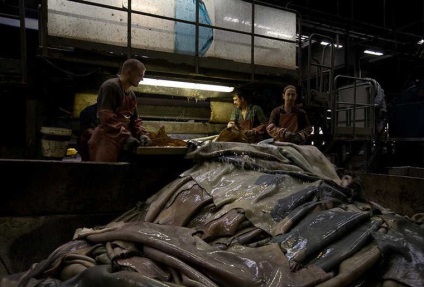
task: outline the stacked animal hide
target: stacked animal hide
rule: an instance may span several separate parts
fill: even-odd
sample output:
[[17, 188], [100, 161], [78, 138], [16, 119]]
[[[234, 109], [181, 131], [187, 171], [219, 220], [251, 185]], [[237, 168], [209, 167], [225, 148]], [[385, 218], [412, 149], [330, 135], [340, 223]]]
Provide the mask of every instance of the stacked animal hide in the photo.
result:
[[15, 274], [3, 279], [1, 286], [125, 286], [312, 286], [379, 286], [383, 285], [419, 287], [424, 281], [424, 229], [404, 216], [393, 213], [375, 204], [356, 198], [351, 189], [340, 186], [340, 180], [332, 164], [314, 146], [300, 146], [292, 144], [270, 145], [218, 142], [207, 142], [192, 150], [187, 156], [195, 165], [147, 200], [127, 212], [106, 226], [78, 229], [71, 241], [59, 247], [47, 258], [22, 274]]

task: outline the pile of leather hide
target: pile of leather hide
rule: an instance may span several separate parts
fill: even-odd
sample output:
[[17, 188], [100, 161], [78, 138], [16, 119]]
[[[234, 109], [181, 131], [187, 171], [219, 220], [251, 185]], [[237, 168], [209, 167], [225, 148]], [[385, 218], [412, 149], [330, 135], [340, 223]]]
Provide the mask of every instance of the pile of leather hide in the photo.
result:
[[30, 270], [4, 278], [2, 286], [103, 286], [209, 286], [322, 286], [424, 286], [424, 229], [408, 218], [385, 209], [377, 204], [356, 198], [351, 189], [343, 187], [334, 167], [319, 150], [312, 146], [300, 146], [292, 144], [270, 145], [218, 142], [209, 142], [196, 147], [186, 155], [195, 164], [146, 201], [136, 206], [106, 226], [76, 229], [74, 238], [58, 248], [46, 259], [33, 265]]
[[168, 136], [165, 130], [165, 126], [161, 126], [157, 132], [149, 132], [149, 137], [151, 140], [151, 146], [186, 146], [187, 144], [184, 140], [173, 138]]

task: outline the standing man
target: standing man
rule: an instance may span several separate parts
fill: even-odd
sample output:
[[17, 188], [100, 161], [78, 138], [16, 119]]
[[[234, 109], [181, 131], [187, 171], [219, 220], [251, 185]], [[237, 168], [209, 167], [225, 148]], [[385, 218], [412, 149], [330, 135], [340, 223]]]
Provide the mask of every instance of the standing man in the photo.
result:
[[272, 110], [270, 117], [269, 124], [266, 128], [268, 133], [275, 141], [290, 142], [297, 144], [305, 144], [307, 139], [309, 138], [312, 132], [312, 127], [310, 124], [305, 111], [295, 106], [295, 102], [297, 97], [296, 87], [292, 85], [288, 85], [283, 90], [282, 96], [284, 104]]
[[89, 161], [113, 162], [125, 160], [124, 156], [129, 153], [133, 152], [138, 145], [147, 145], [151, 142], [148, 134], [142, 126], [142, 122], [137, 113], [137, 105], [135, 93], [129, 88], [138, 86], [140, 81], [143, 80], [146, 69], [143, 63], [136, 59], [128, 59], [122, 64], [121, 72], [118, 77], [107, 80], [102, 84], [99, 90], [97, 100], [97, 110], [98, 124], [88, 142], [89, 150]]
[[266, 135], [266, 125], [268, 124], [268, 120], [260, 106], [251, 104], [249, 100], [250, 95], [248, 91], [242, 90], [233, 96], [233, 102], [235, 106], [231, 114], [229, 123], [227, 124], [227, 128], [229, 129], [233, 128], [241, 132], [247, 139], [247, 143], [257, 143], [262, 140], [263, 140]]

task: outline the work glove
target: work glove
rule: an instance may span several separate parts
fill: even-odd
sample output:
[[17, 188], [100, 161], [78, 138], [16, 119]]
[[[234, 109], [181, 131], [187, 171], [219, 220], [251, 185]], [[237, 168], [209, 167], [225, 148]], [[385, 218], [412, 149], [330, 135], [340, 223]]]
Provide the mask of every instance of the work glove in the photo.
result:
[[303, 138], [298, 134], [294, 134], [294, 136], [292, 138], [291, 142], [295, 144], [302, 144], [303, 142]]
[[189, 151], [191, 151], [195, 150], [200, 146], [201, 146], [202, 143], [193, 139], [191, 139], [187, 141], [187, 146]]
[[284, 134], [284, 139], [289, 142], [293, 142], [292, 141], [295, 135], [295, 133], [289, 131], [285, 131]]
[[256, 134], [255, 130], [245, 130], [244, 133], [245, 136], [250, 137], [255, 135]]
[[235, 123], [233, 121], [230, 121], [229, 123], [228, 121], [227, 128], [230, 128], [235, 127]]
[[131, 136], [123, 143], [122, 150], [127, 152], [131, 152], [135, 150], [139, 145], [140, 147], [140, 141], [135, 138]]
[[266, 129], [269, 130], [274, 129], [275, 128], [275, 124], [274, 124], [270, 123], [272, 124], [267, 125]]
[[151, 145], [152, 142], [150, 138], [149, 137], [145, 135], [141, 135], [139, 139], [139, 145], [143, 146], [147, 146]]

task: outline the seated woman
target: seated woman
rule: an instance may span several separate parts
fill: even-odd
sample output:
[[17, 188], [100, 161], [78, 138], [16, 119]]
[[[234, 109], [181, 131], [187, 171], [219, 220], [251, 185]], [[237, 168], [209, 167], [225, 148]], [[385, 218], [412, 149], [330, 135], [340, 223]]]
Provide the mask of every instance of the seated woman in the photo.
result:
[[295, 106], [295, 103], [297, 96], [296, 88], [292, 85], [288, 85], [283, 90], [282, 96], [284, 103], [280, 106], [271, 111], [268, 127], [266, 127], [267, 133], [275, 140], [273, 141], [289, 142], [297, 144], [305, 144], [307, 140], [310, 136], [313, 130], [310, 124], [305, 111]]

